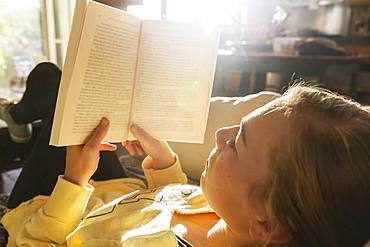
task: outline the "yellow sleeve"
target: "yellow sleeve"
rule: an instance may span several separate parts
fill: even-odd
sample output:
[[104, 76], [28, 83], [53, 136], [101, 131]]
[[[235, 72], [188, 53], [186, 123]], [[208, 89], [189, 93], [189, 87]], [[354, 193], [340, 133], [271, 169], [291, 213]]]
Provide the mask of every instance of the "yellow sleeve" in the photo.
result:
[[[146, 157], [143, 162], [142, 165], [143, 170], [148, 183], [148, 188], [153, 188], [162, 186], [167, 185], [173, 183], [187, 183], [187, 178], [185, 174], [182, 170], [182, 168], [178, 157], [175, 153], [175, 163], [171, 166], [165, 169], [156, 170], [152, 168], [155, 161], [149, 156]], [[169, 149], [168, 145], [163, 145], [168, 149]], [[167, 151], [171, 154], [170, 150]]]
[[86, 208], [87, 203], [94, 189], [90, 184], [83, 187], [70, 182], [64, 179], [60, 176], [54, 189], [49, 198], [44, 196], [35, 198], [22, 204], [15, 209], [6, 214], [1, 221], [5, 227], [9, 234], [8, 246], [50, 246], [51, 243], [55, 245], [64, 245], [66, 241], [66, 237], [75, 229], [82, 219], [83, 214]]

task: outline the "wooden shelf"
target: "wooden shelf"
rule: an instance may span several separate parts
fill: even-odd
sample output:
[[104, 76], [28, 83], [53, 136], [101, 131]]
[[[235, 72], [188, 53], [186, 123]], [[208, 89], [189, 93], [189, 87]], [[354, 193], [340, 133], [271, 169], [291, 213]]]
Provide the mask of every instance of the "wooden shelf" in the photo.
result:
[[344, 0], [344, 4], [351, 6], [370, 6], [370, 0]]

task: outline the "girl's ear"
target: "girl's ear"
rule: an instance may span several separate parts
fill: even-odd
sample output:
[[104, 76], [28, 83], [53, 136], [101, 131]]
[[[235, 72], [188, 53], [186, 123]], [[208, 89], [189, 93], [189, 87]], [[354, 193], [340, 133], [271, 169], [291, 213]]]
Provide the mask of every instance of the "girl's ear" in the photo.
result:
[[292, 238], [290, 234], [278, 223], [275, 228], [276, 229], [272, 229], [271, 226], [270, 222], [269, 222], [265, 220], [253, 220], [250, 225], [249, 232], [250, 236], [254, 238], [255, 240], [264, 242], [273, 243], [284, 243], [289, 242]]

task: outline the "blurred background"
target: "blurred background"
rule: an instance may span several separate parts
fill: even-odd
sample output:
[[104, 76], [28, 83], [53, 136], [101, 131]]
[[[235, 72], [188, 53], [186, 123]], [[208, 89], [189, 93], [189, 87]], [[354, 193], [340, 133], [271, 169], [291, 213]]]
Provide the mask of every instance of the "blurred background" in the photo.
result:
[[[144, 19], [168, 20], [205, 23], [219, 26], [222, 32], [214, 87], [213, 96], [239, 96], [266, 90], [280, 92], [296, 79], [302, 78], [314, 84], [320, 84], [342, 94], [346, 94], [364, 103], [370, 104], [370, 0], [266, 0], [262, 1], [246, 0], [122, 0], [127, 11]], [[40, 61], [50, 60], [63, 67], [75, 0], [0, 0], [0, 97], [19, 97], [24, 90], [25, 79], [30, 70]]]

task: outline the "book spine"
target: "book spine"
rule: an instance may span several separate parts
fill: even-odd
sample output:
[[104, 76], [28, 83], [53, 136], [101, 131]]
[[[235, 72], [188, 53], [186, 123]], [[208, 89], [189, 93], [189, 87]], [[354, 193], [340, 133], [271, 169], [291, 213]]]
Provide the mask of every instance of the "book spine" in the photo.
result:
[[[74, 66], [77, 50], [80, 44], [80, 38], [81, 36], [88, 4], [91, 0], [76, 0], [74, 11], [72, 28], [69, 39], [65, 63], [63, 68], [73, 68]], [[64, 112], [67, 110], [65, 106], [66, 104], [66, 99], [73, 71], [68, 74], [64, 72], [62, 74], [55, 110], [54, 115], [52, 129], [49, 144], [55, 146], [62, 146], [59, 144], [61, 141], [61, 132]], [[71, 49], [74, 45], [76, 49]], [[75, 54], [69, 54], [73, 52]]]
[[138, 68], [138, 64], [140, 53], [140, 48], [142, 33], [142, 22], [140, 22], [140, 29], [138, 41], [137, 52], [136, 62], [135, 69], [134, 83], [133, 84], [131, 96], [131, 100], [129, 114], [127, 130], [129, 133], [129, 130], [132, 118], [133, 105], [135, 94], [135, 90], [137, 82]]

